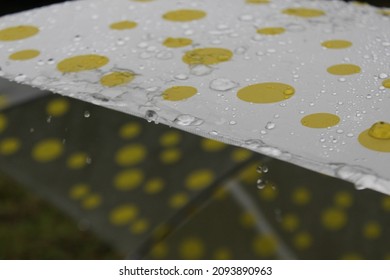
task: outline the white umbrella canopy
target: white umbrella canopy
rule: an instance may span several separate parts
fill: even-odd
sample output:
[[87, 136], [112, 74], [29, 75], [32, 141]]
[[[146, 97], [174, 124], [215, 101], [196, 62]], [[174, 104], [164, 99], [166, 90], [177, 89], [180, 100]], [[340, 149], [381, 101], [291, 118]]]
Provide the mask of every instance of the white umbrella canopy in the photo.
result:
[[390, 180], [387, 169], [390, 163], [390, 116], [388, 112], [390, 87], [390, 22], [389, 11], [355, 3], [350, 4], [338, 1], [235, 0], [231, 1], [173, 1], [86, 0], [70, 2], [0, 18], [0, 56], [1, 74], [9, 79], [145, 118], [210, 138], [243, 147], [323, 173], [352, 182], [359, 188], [368, 188], [390, 194]]

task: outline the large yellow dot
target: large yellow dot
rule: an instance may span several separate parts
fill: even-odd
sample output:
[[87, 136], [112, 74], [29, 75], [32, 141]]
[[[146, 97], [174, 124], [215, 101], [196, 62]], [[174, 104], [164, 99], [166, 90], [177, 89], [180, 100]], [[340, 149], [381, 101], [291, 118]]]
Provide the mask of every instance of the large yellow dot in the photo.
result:
[[180, 193], [174, 194], [174, 195], [170, 197], [169, 202], [169, 206], [172, 208], [176, 208], [174, 209], [180, 208], [187, 204], [189, 200], [189, 198], [187, 194], [182, 192]]
[[135, 221], [134, 221], [130, 227], [130, 232], [136, 235], [137, 235], [145, 233], [148, 229], [149, 228], [149, 224], [148, 220], [144, 219], [139, 219]]
[[180, 133], [176, 131], [168, 131], [161, 136], [159, 140], [160, 144], [164, 147], [169, 147], [177, 145], [180, 141], [182, 137]]
[[160, 153], [160, 160], [165, 164], [173, 164], [180, 160], [181, 156], [181, 154], [180, 150], [175, 148], [171, 148], [163, 151]]
[[277, 250], [277, 243], [274, 237], [270, 235], [262, 235], [256, 237], [253, 242], [253, 249], [256, 254], [262, 257], [269, 257], [274, 256]]
[[199, 48], [201, 49], [196, 49], [186, 52], [182, 59], [187, 64], [200, 64], [209, 65], [216, 64], [228, 61], [233, 57], [233, 53], [230, 50], [222, 48]]
[[277, 197], [278, 193], [277, 189], [276, 189], [274, 184], [269, 182], [267, 182], [265, 186], [259, 191], [259, 195], [261, 199], [268, 201], [272, 201], [273, 200]]
[[110, 26], [111, 29], [117, 30], [121, 30], [132, 29], [136, 27], [137, 25], [137, 23], [133, 21], [120, 21], [118, 22], [112, 23]]
[[132, 169], [130, 170], [125, 170], [118, 173], [114, 178], [114, 186], [119, 190], [123, 191], [127, 191], [132, 190], [138, 187], [141, 183], [143, 181], [144, 175], [142, 171], [137, 169]]
[[122, 85], [126, 84], [130, 82], [135, 78], [135, 74], [131, 72], [112, 72], [114, 73], [107, 74], [103, 76], [100, 80], [100, 83], [104, 86], [109, 87], [113, 87]]
[[179, 247], [179, 254], [182, 259], [192, 260], [197, 259], [201, 259], [204, 255], [205, 251], [203, 243], [199, 238], [194, 237], [190, 237], [181, 242], [181, 243]]
[[380, 237], [382, 230], [380, 225], [376, 222], [370, 222], [366, 224], [365, 224], [363, 228], [363, 236], [368, 239], [376, 239], [379, 237]]
[[126, 204], [117, 207], [111, 211], [110, 216], [109, 218], [111, 223], [118, 226], [127, 224], [136, 218], [136, 217], [138, 213], [138, 209], [135, 205], [131, 204]]
[[385, 122], [377, 122], [372, 125], [370, 129], [364, 131], [359, 135], [358, 140], [361, 145], [368, 149], [380, 152], [390, 152], [390, 124]]
[[327, 67], [327, 71], [331, 74], [336, 75], [351, 75], [356, 74], [361, 72], [361, 68], [359, 66], [352, 64], [337, 64], [339, 65], [334, 65], [328, 68]]
[[240, 217], [240, 223], [245, 227], [249, 228], [253, 227], [256, 223], [256, 221], [255, 217], [252, 213], [248, 212], [244, 212]]
[[166, 20], [178, 22], [183, 22], [197, 20], [204, 18], [206, 16], [206, 12], [202, 11], [203, 10], [186, 9], [182, 9], [180, 10], [176, 10], [168, 12], [163, 15], [163, 18]]
[[231, 159], [236, 162], [240, 162], [244, 161], [248, 159], [252, 156], [252, 152], [248, 150], [240, 148], [235, 148], [231, 154]]
[[0, 133], [4, 131], [6, 129], [7, 125], [8, 122], [6, 117], [2, 114], [0, 114]]
[[390, 79], [387, 79], [383, 81], [382, 84], [385, 88], [389, 88], [390, 90]]
[[214, 174], [211, 170], [205, 169], [201, 169], [203, 170], [197, 170], [191, 173], [186, 179], [186, 187], [192, 190], [199, 190], [204, 188], [208, 186], [213, 182], [214, 178]]
[[132, 122], [125, 124], [120, 128], [119, 133], [120, 137], [124, 138], [125, 139], [130, 139], [134, 138], [140, 134], [141, 130], [141, 126], [139, 123], [135, 122]]
[[47, 114], [54, 117], [58, 117], [63, 115], [68, 111], [69, 107], [69, 103], [67, 99], [63, 98], [56, 98], [48, 103], [46, 110]]
[[243, 88], [238, 91], [237, 96], [240, 99], [247, 102], [256, 103], [272, 103], [284, 101], [292, 97], [295, 93], [295, 89], [291, 86], [287, 84], [271, 82], [255, 84]]
[[278, 35], [284, 33], [286, 31], [285, 28], [281, 27], [269, 27], [265, 28], [257, 29], [257, 33], [259, 34], [266, 35]]
[[44, 163], [52, 161], [58, 158], [63, 152], [63, 145], [60, 139], [51, 138], [53, 139], [47, 139], [40, 142], [35, 145], [32, 151], [32, 156], [36, 161]]
[[381, 202], [382, 208], [383, 210], [389, 212], [390, 212], [390, 196], [386, 196], [382, 198], [382, 204]]
[[32, 49], [28, 49], [30, 50], [25, 50], [19, 51], [14, 53], [9, 56], [9, 59], [14, 60], [18, 60], [20, 61], [32, 59], [40, 55], [40, 51]]
[[160, 243], [155, 244], [151, 250], [151, 252], [150, 253], [153, 258], [158, 259], [164, 259], [168, 253], [169, 250], [167, 244], [163, 242], [158, 242]]
[[294, 214], [285, 214], [282, 219], [281, 224], [282, 228], [287, 231], [290, 232], [292, 232], [296, 230], [299, 226], [300, 222], [298, 217]]
[[312, 237], [309, 233], [305, 232], [301, 232], [294, 236], [293, 241], [294, 247], [300, 250], [304, 250], [309, 248], [312, 244]]
[[137, 144], [131, 144], [121, 148], [116, 154], [115, 159], [116, 163], [121, 166], [128, 166], [138, 164], [143, 160], [145, 159], [147, 153], [145, 148], [143, 145]]
[[324, 210], [321, 217], [323, 226], [327, 229], [330, 230], [334, 231], [339, 230], [343, 227], [344, 227], [347, 221], [347, 217], [344, 211], [341, 210], [337, 208], [329, 208], [325, 210]]
[[308, 189], [304, 187], [300, 187], [296, 189], [295, 189], [293, 193], [292, 194], [292, 199], [293, 203], [299, 205], [303, 205], [307, 204], [310, 200], [311, 199], [311, 195]]
[[304, 126], [311, 128], [326, 128], [331, 127], [336, 125], [340, 122], [340, 118], [336, 115], [328, 113], [316, 113], [305, 116], [301, 120], [301, 124]]
[[88, 155], [86, 153], [82, 153], [75, 153], [69, 156], [67, 162], [67, 164], [68, 168], [73, 169], [80, 169], [86, 166], [87, 164], [88, 159]]
[[194, 87], [188, 86], [175, 86], [165, 90], [162, 95], [164, 99], [164, 100], [175, 101], [179, 101], [187, 99], [197, 94], [198, 90]]
[[82, 207], [87, 210], [91, 210], [96, 208], [101, 205], [102, 201], [102, 197], [98, 194], [92, 194], [83, 199], [82, 203]]
[[310, 18], [317, 17], [325, 15], [325, 13], [323, 10], [306, 8], [287, 8], [282, 11], [284, 14], [296, 16], [306, 18]]
[[86, 196], [90, 191], [90, 186], [86, 184], [82, 183], [78, 183], [80, 184], [73, 185], [70, 190], [69, 193], [70, 198], [77, 200], [86, 197]]
[[57, 69], [62, 72], [65, 73], [77, 72], [97, 69], [105, 65], [109, 62], [109, 58], [105, 56], [97, 55], [93, 54], [91, 55], [84, 55], [74, 56], [63, 60], [57, 64]]
[[322, 46], [329, 49], [341, 49], [348, 48], [352, 46], [352, 42], [344, 40], [329, 40], [321, 43]]
[[144, 188], [145, 192], [152, 195], [155, 194], [160, 193], [163, 189], [165, 185], [163, 179], [159, 178], [152, 178], [146, 182]]
[[178, 37], [180, 38], [174, 38], [170, 37], [164, 40], [163, 45], [169, 48], [178, 48], [188, 46], [192, 44], [194, 42], [190, 39], [188, 38], [184, 38]]
[[205, 138], [203, 138], [201, 142], [201, 146], [204, 151], [211, 152], [217, 152], [222, 150], [228, 146], [225, 143], [218, 141]]
[[0, 141], [0, 154], [5, 156], [14, 154], [15, 153], [20, 149], [21, 143], [19, 139], [15, 138], [7, 138]]
[[353, 202], [353, 196], [348, 192], [344, 191], [340, 191], [335, 194], [334, 199], [335, 204], [340, 207], [347, 208], [351, 206]]
[[22, 25], [18, 26], [15, 26], [0, 30], [0, 41], [12, 41], [24, 39], [36, 35], [39, 31], [38, 27], [27, 25]]

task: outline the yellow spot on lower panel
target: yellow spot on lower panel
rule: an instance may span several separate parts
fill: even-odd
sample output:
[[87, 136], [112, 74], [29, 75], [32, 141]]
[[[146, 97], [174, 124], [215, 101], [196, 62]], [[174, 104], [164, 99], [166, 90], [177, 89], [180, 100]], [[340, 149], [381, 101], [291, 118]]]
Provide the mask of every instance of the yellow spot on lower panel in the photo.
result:
[[17, 60], [22, 61], [32, 59], [40, 55], [40, 51], [32, 49], [28, 49], [30, 50], [25, 50], [19, 51], [14, 53], [9, 56], [9, 59], [13, 60]]
[[256, 222], [256, 220], [253, 214], [248, 212], [244, 212], [240, 217], [240, 223], [245, 227], [250, 228], [254, 226]]
[[363, 228], [363, 236], [367, 239], [376, 239], [379, 237], [380, 237], [382, 230], [380, 225], [376, 222], [370, 222], [366, 224], [365, 224]]
[[292, 200], [294, 204], [300, 205], [304, 205], [311, 201], [311, 195], [308, 189], [303, 187], [298, 187], [300, 188], [296, 188], [292, 194]]
[[197, 20], [204, 18], [207, 14], [205, 12], [201, 10], [187, 9], [183, 9], [179, 10], [176, 10], [168, 12], [163, 15], [163, 19], [176, 22], [183, 22]]
[[340, 209], [336, 208], [329, 208], [325, 210], [324, 210], [321, 217], [323, 226], [327, 229], [330, 230], [334, 231], [339, 230], [344, 227], [347, 221], [347, 217], [345, 213], [345, 212]]
[[7, 28], [0, 30], [0, 41], [12, 41], [24, 39], [36, 35], [39, 31], [38, 27], [27, 25], [19, 25], [21, 26], [16, 26]]
[[310, 247], [312, 244], [312, 238], [310, 234], [306, 232], [303, 232], [296, 234], [293, 239], [293, 241], [294, 247], [298, 249], [299, 250], [304, 250], [310, 248]]
[[165, 100], [174, 101], [179, 101], [187, 99], [193, 96], [198, 93], [197, 89], [191, 86], [175, 86], [165, 90], [162, 95]]
[[321, 45], [326, 48], [331, 49], [341, 49], [348, 48], [352, 46], [352, 42], [344, 40], [327, 40], [329, 41], [324, 41]]
[[132, 170], [127, 170], [119, 172], [114, 178], [114, 186], [119, 190], [123, 191], [127, 191], [132, 190], [138, 187], [142, 182], [144, 178], [144, 175], [142, 171], [137, 169], [130, 169]]
[[352, 195], [348, 192], [344, 191], [340, 191], [335, 194], [334, 199], [335, 205], [336, 205], [343, 208], [347, 208], [351, 206], [352, 206], [353, 200], [353, 199]]
[[246, 3], [251, 4], [267, 4], [271, 2], [268, 0], [246, 0]]
[[382, 198], [382, 203], [381, 201], [382, 209], [385, 211], [390, 212], [390, 196], [386, 196]]
[[90, 192], [90, 186], [86, 184], [80, 183], [81, 184], [77, 184], [71, 187], [69, 194], [70, 198], [76, 200], [83, 198]]
[[88, 155], [85, 153], [74, 153], [68, 157], [67, 164], [68, 168], [73, 169], [80, 169], [86, 166], [87, 165]]
[[6, 156], [11, 155], [15, 153], [20, 149], [21, 143], [19, 139], [15, 138], [6, 138], [0, 141], [0, 154]]
[[350, 252], [343, 254], [341, 257], [342, 260], [361, 260], [363, 259], [361, 255], [358, 253], [353, 252]]
[[390, 152], [390, 138], [387, 138], [388, 134], [387, 125], [383, 122], [379, 122], [381, 123], [376, 123], [369, 129], [364, 131], [359, 135], [358, 140], [361, 145], [368, 149], [380, 152]]
[[100, 83], [104, 86], [108, 87], [112, 87], [124, 85], [130, 82], [135, 78], [135, 74], [131, 72], [114, 72], [103, 76], [100, 80]]
[[173, 164], [180, 160], [181, 158], [181, 154], [180, 150], [175, 148], [171, 148], [163, 151], [160, 153], [160, 160], [165, 164]]
[[169, 199], [169, 206], [172, 208], [176, 208], [174, 209], [180, 208], [187, 204], [187, 203], [189, 200], [189, 198], [187, 194], [185, 193], [178, 193], [174, 195]]
[[198, 170], [194, 171], [188, 176], [187, 176], [185, 185], [188, 189], [193, 190], [199, 190], [204, 188], [208, 186], [212, 183], [214, 179], [214, 175], [212, 171], [205, 169], [201, 169], [203, 170]]
[[296, 16], [306, 18], [310, 18], [317, 17], [325, 15], [325, 13], [323, 10], [306, 8], [290, 8], [283, 10], [283, 12], [284, 14]]
[[282, 227], [285, 231], [292, 232], [298, 229], [299, 225], [299, 218], [294, 214], [285, 214], [282, 219], [281, 224]]
[[389, 88], [390, 90], [390, 79], [387, 79], [383, 81], [382, 84], [385, 88]]
[[209, 65], [216, 64], [228, 61], [233, 57], [233, 53], [230, 50], [221, 48], [199, 48], [201, 49], [196, 49], [186, 52], [184, 56], [183, 57], [183, 61], [187, 64], [200, 64]]
[[213, 259], [216, 260], [229, 260], [233, 259], [233, 254], [229, 248], [222, 247], [224, 248], [219, 248], [214, 251], [213, 255]]
[[259, 179], [259, 175], [257, 172], [258, 163], [256, 162], [247, 167], [246, 167], [239, 173], [239, 177], [241, 181], [247, 184], [254, 184]]
[[257, 33], [259, 34], [266, 35], [277, 35], [282, 34], [286, 31], [285, 28], [281, 27], [269, 27], [265, 28], [257, 29]]
[[159, 178], [155, 178], [148, 180], [145, 184], [145, 185], [144, 189], [146, 193], [151, 194], [151, 195], [156, 194], [162, 191], [164, 187], [165, 183], [164, 183], [163, 179]]
[[167, 244], [164, 242], [160, 242], [156, 244], [155, 244], [152, 249], [150, 253], [153, 258], [158, 259], [164, 259], [167, 255], [169, 250]]
[[295, 93], [295, 89], [291, 86], [287, 84], [271, 82], [255, 84], [243, 88], [238, 91], [237, 96], [240, 99], [247, 102], [256, 103], [270, 103], [281, 102], [292, 97]]
[[119, 133], [120, 137], [121, 137], [124, 139], [130, 139], [134, 138], [140, 134], [141, 130], [141, 126], [139, 123], [135, 122], [132, 122], [125, 124], [120, 128]]
[[231, 155], [231, 159], [236, 162], [241, 162], [246, 160], [250, 158], [252, 154], [252, 152], [248, 150], [244, 149], [243, 149], [238, 148], [234, 149]]
[[91, 210], [96, 208], [101, 205], [102, 199], [102, 198], [100, 195], [96, 194], [90, 194], [92, 195], [88, 195], [82, 202], [82, 205], [84, 209]]
[[57, 64], [57, 69], [62, 72], [65, 73], [77, 72], [97, 69], [104, 66], [105, 65], [109, 62], [109, 58], [105, 56], [97, 55], [94, 54], [90, 55], [84, 55], [74, 56], [63, 60]]
[[178, 48], [188, 46], [192, 44], [193, 42], [192, 40], [187, 38], [183, 38], [179, 37], [180, 38], [174, 38], [170, 37], [164, 40], [163, 45], [169, 48]]
[[138, 214], [138, 209], [135, 205], [131, 204], [126, 204], [117, 207], [111, 211], [109, 219], [112, 224], [119, 226], [123, 225], [128, 224], [135, 219]]
[[334, 65], [328, 68], [327, 67], [327, 71], [331, 74], [336, 75], [351, 75], [356, 74], [361, 72], [361, 68], [359, 66], [352, 64], [337, 64], [339, 65]]
[[176, 131], [170, 131], [165, 133], [160, 137], [159, 141], [161, 146], [166, 147], [171, 147], [176, 145], [179, 144], [180, 141], [182, 137], [180, 133]]
[[193, 260], [198, 259], [202, 259], [204, 255], [205, 251], [203, 243], [199, 238], [194, 237], [190, 237], [182, 241], [179, 247], [179, 254], [182, 259]]
[[219, 141], [203, 138], [201, 142], [201, 146], [204, 151], [211, 152], [217, 152], [222, 150], [226, 148], [227, 146], [226, 144]]
[[149, 222], [145, 219], [139, 219], [135, 221], [134, 221], [130, 227], [131, 234], [132, 233], [136, 235], [142, 234], [146, 232], [148, 230], [149, 226]]
[[301, 124], [304, 126], [311, 128], [326, 128], [331, 127], [336, 125], [340, 122], [340, 118], [336, 115], [328, 113], [316, 113], [305, 116], [301, 120]]
[[56, 98], [48, 103], [46, 110], [47, 114], [54, 117], [59, 117], [63, 115], [68, 111], [69, 107], [69, 103], [67, 99], [63, 98]]
[[52, 161], [58, 158], [63, 152], [63, 146], [62, 142], [58, 139], [52, 138], [53, 139], [49, 139], [43, 140], [35, 145], [32, 151], [32, 158], [39, 162], [44, 163]]
[[121, 148], [116, 154], [115, 159], [116, 163], [121, 166], [127, 166], [134, 165], [138, 164], [145, 159], [147, 153], [145, 148], [143, 145], [137, 144], [132, 144]]
[[1, 109], [5, 108], [8, 104], [9, 103], [8, 100], [7, 96], [3, 95], [0, 95], [0, 109]]
[[111, 29], [118, 30], [123, 30], [132, 29], [136, 27], [137, 27], [137, 23], [133, 21], [120, 21], [118, 22], [112, 23], [110, 26]]
[[267, 183], [260, 191], [259, 189], [259, 194], [260, 198], [267, 201], [271, 201], [275, 199], [277, 197], [278, 193], [278, 192], [273, 183]]
[[262, 235], [256, 237], [253, 242], [253, 249], [256, 254], [262, 257], [269, 257], [274, 256], [277, 250], [277, 243], [274, 237], [269, 235]]
[[1, 133], [6, 129], [8, 122], [6, 117], [2, 114], [0, 114], [0, 133]]

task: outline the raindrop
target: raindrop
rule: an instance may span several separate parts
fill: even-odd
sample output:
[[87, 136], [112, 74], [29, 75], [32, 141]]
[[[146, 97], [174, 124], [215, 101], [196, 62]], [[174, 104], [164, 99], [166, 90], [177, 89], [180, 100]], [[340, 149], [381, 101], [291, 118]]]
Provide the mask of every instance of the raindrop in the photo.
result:
[[339, 134], [342, 134], [344, 131], [342, 129], [338, 129], [336, 132]]
[[18, 83], [24, 82], [26, 79], [26, 75], [22, 74], [18, 74], [15, 78], [14, 81]]
[[219, 91], [226, 91], [234, 88], [238, 85], [235, 82], [225, 78], [221, 78], [211, 81], [210, 86], [211, 89]]
[[379, 78], [381, 79], [385, 79], [389, 76], [388, 75], [384, 73], [380, 73], [382, 74], [379, 74]]
[[73, 39], [75, 41], [80, 41], [81, 40], [81, 36], [79, 35], [75, 35]]
[[191, 66], [190, 73], [193, 75], [198, 76], [202, 76], [210, 74], [213, 70], [213, 68], [207, 66], [202, 64], [199, 64], [192, 67]]
[[355, 135], [353, 133], [349, 133], [348, 132], [347, 137], [353, 137]]
[[168, 60], [172, 58], [173, 58], [173, 53], [170, 51], [161, 51], [156, 54], [156, 58], [162, 60]]
[[85, 111], [84, 114], [84, 115], [85, 118], [89, 118], [90, 116], [90, 112], [89, 111]]
[[47, 123], [50, 123], [52, 119], [52, 116], [48, 116], [47, 120], [46, 118]]
[[174, 121], [175, 124], [182, 126], [199, 126], [199, 125], [203, 124], [204, 121], [191, 115], [186, 114], [182, 114], [177, 117], [176, 118]]
[[253, 20], [253, 16], [249, 14], [244, 14], [246, 15], [241, 15], [239, 18], [239, 20], [244, 21], [249, 21]]
[[153, 121], [153, 122], [157, 123], [158, 115], [155, 111], [151, 110], [147, 110], [145, 113], [145, 117], [146, 119], [149, 123]]
[[86, 160], [86, 164], [88, 164], [88, 165], [92, 163], [92, 161], [91, 157], [87, 157]]
[[258, 179], [256, 183], [257, 185], [257, 189], [264, 189], [267, 183], [266, 181], [262, 179]]
[[337, 80], [340, 82], [345, 82], [346, 80], [346, 78], [342, 77]]
[[174, 78], [178, 80], [187, 80], [188, 78], [188, 76], [184, 74], [179, 74], [174, 77]]
[[267, 49], [267, 52], [270, 53], [276, 53], [276, 50], [274, 49]]
[[230, 121], [229, 124], [232, 125], [236, 125], [238, 123], [235, 121]]
[[212, 131], [208, 134], [215, 136], [219, 135], [218, 134], [218, 132], [213, 130], [214, 131]]
[[275, 126], [275, 123], [271, 122], [268, 122], [265, 127], [267, 130], [271, 130], [275, 128], [276, 124]]
[[47, 64], [51, 65], [55, 63], [55, 60], [52, 58], [51, 58], [47, 60]]
[[368, 134], [372, 137], [377, 139], [386, 140], [390, 139], [390, 124], [385, 122], [380, 121], [382, 122], [378, 122], [371, 126], [371, 127], [368, 132]]
[[241, 47], [236, 48], [234, 52], [235, 54], [240, 55], [245, 54], [247, 52], [248, 48], [246, 47], [241, 46]]
[[383, 42], [382, 45], [386, 47], [389, 47], [390, 46], [390, 42]]
[[256, 55], [259, 56], [263, 56], [264, 54], [264, 52], [260, 51], [256, 52]]

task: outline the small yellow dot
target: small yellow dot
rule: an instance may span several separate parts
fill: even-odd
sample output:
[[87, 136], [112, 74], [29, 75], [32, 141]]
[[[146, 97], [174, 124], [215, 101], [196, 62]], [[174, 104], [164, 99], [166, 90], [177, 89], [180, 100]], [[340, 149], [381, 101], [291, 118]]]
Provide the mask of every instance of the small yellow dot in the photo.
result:
[[139, 210], [138, 209], [135, 205], [131, 204], [127, 204], [116, 207], [110, 212], [110, 216], [109, 218], [111, 223], [118, 226], [128, 224], [135, 219], [138, 214]]
[[248, 212], [244, 212], [240, 217], [240, 223], [245, 227], [249, 228], [253, 227], [256, 223], [256, 220], [253, 214]]
[[61, 156], [63, 152], [63, 146], [62, 142], [58, 139], [52, 138], [53, 139], [49, 139], [43, 140], [35, 145], [33, 148], [32, 153], [32, 157], [37, 161], [42, 163], [46, 163], [54, 160]]
[[256, 183], [256, 182], [259, 178], [259, 174], [257, 172], [258, 163], [256, 162], [257, 163], [253, 163], [247, 167], [245, 167], [241, 172], [240, 170], [239, 176], [240, 180], [246, 184], [248, 184], [248, 185]]
[[21, 143], [19, 139], [15, 138], [5, 138], [7, 139], [3, 139], [0, 143], [0, 154], [6, 156], [11, 155], [15, 153], [20, 149]]
[[292, 194], [292, 200], [294, 204], [299, 205], [304, 205], [310, 202], [311, 198], [311, 195], [308, 189], [304, 187], [298, 187], [300, 188], [296, 188]]
[[69, 194], [70, 198], [76, 200], [83, 198], [90, 192], [90, 186], [86, 184], [80, 183], [81, 184], [77, 184], [71, 187]]
[[281, 225], [282, 227], [285, 231], [292, 232], [298, 229], [300, 222], [298, 217], [294, 214], [285, 214], [282, 219]]
[[352, 64], [337, 64], [339, 65], [334, 65], [328, 68], [327, 69], [328, 73], [335, 75], [351, 75], [356, 74], [361, 72], [361, 68], [359, 66]]
[[180, 9], [182, 10], [177, 10], [168, 12], [163, 15], [163, 19], [176, 22], [182, 22], [198, 20], [204, 18], [207, 14], [203, 11], [199, 10], [185, 9]]
[[328, 208], [322, 212], [322, 216], [321, 217], [323, 226], [327, 229], [330, 230], [335, 231], [339, 230], [344, 227], [347, 221], [347, 216], [344, 211], [341, 210], [337, 208]]
[[186, 64], [190, 64], [191, 65], [195, 64], [200, 64], [209, 65], [216, 64], [228, 61], [233, 57], [233, 53], [230, 50], [221, 48], [199, 48], [201, 49], [196, 49], [186, 52], [182, 59]]
[[172, 208], [180, 208], [184, 206], [189, 200], [189, 198], [187, 194], [183, 193], [178, 193], [174, 195], [169, 199], [169, 206]]
[[241, 89], [237, 92], [237, 97], [243, 101], [253, 103], [270, 103], [281, 102], [292, 97], [295, 93], [295, 89], [289, 85], [281, 83], [268, 82], [264, 83], [255, 84], [245, 87]]
[[102, 198], [100, 195], [96, 194], [90, 194], [92, 195], [88, 195], [82, 202], [82, 205], [84, 209], [91, 210], [96, 208], [101, 205], [102, 199]]
[[222, 150], [226, 148], [227, 146], [225, 143], [211, 139], [203, 138], [201, 141], [201, 146], [204, 151], [211, 152], [217, 152]]
[[21, 25], [19, 26], [15, 26], [0, 30], [0, 41], [12, 41], [24, 39], [28, 38], [35, 35], [40, 31], [37, 27], [28, 25]]
[[120, 137], [121, 137], [124, 139], [130, 139], [134, 138], [140, 134], [141, 130], [141, 126], [139, 123], [135, 122], [132, 122], [125, 124], [120, 128], [119, 133]]
[[276, 254], [277, 248], [277, 243], [274, 237], [269, 235], [260, 235], [255, 238], [253, 242], [253, 249], [256, 254], [262, 257], [271, 257]]
[[197, 170], [192, 172], [186, 179], [186, 187], [191, 190], [199, 190], [204, 188], [208, 186], [213, 182], [214, 178], [214, 173], [210, 170], [204, 169], [200, 169], [202, 170]]
[[111, 29], [118, 30], [125, 30], [132, 29], [136, 27], [137, 27], [137, 23], [133, 21], [120, 21], [118, 22], [112, 23], [110, 26]]
[[289, 8], [282, 11], [284, 14], [296, 16], [306, 18], [310, 18], [317, 17], [325, 15], [325, 12], [321, 10], [317, 9], [301, 8]]
[[304, 250], [310, 248], [310, 247], [312, 244], [312, 238], [310, 234], [306, 232], [302, 232], [300, 233], [299, 233], [294, 236], [293, 241], [294, 247], [300, 250]]
[[125, 170], [118, 173], [114, 178], [114, 186], [119, 190], [123, 191], [127, 191], [132, 190], [138, 187], [142, 182], [144, 178], [144, 174], [143, 174], [142, 170], [136, 169], [132, 169], [128, 170]]
[[0, 114], [0, 133], [1, 133], [6, 129], [8, 122], [6, 117], [2, 114]]
[[257, 29], [257, 33], [263, 35], [277, 35], [285, 33], [285, 28], [281, 27], [269, 27], [265, 28]]
[[204, 245], [202, 241], [198, 238], [194, 237], [188, 237], [180, 243], [179, 248], [179, 254], [182, 259], [193, 260], [198, 259], [202, 259], [205, 253]]
[[198, 92], [199, 91], [195, 88], [190, 86], [175, 86], [165, 90], [162, 95], [164, 99], [164, 100], [173, 101], [179, 101], [187, 99], [197, 94]]
[[272, 201], [273, 200], [277, 197], [278, 193], [278, 192], [274, 184], [272, 183], [266, 183], [266, 185], [259, 191], [259, 195], [261, 199], [268, 201]]
[[239, 148], [235, 148], [232, 153], [231, 155], [231, 159], [235, 162], [240, 162], [244, 161], [248, 159], [252, 156], [253, 153], [250, 151], [245, 149]]
[[170, 149], [165, 150], [160, 153], [160, 160], [165, 164], [170, 165], [168, 164], [173, 164], [177, 162], [181, 159], [181, 153], [179, 149], [174, 148], [170, 148]]
[[270, 3], [270, 0], [246, 0], [246, 3], [251, 4], [266, 4]]
[[371, 126], [371, 128], [364, 131], [359, 135], [358, 140], [360, 144], [366, 148], [374, 151], [383, 152], [390, 152], [390, 124], [383, 122], [377, 122]]
[[145, 184], [145, 185], [144, 189], [146, 193], [151, 194], [156, 194], [162, 191], [164, 187], [165, 183], [164, 183], [163, 179], [159, 178], [155, 178], [148, 180]]
[[97, 55], [93, 54], [91, 55], [84, 55], [74, 56], [63, 60], [57, 64], [57, 68], [60, 72], [65, 73], [77, 72], [90, 70], [94, 70], [104, 66], [105, 65], [109, 62], [109, 59], [105, 56]]
[[112, 87], [124, 85], [131, 82], [135, 78], [135, 74], [131, 72], [112, 72], [114, 73], [107, 74], [103, 76], [100, 80], [100, 83], [104, 86], [108, 87]]
[[213, 198], [217, 200], [224, 200], [228, 197], [229, 193], [226, 187], [224, 186], [220, 186], [214, 191], [213, 196]]
[[118, 150], [116, 154], [115, 159], [116, 163], [121, 166], [127, 166], [139, 164], [141, 162], [145, 159], [147, 152], [144, 146], [139, 144], [132, 144], [125, 146]]
[[180, 142], [182, 137], [180, 133], [176, 131], [168, 131], [161, 136], [159, 140], [161, 146], [162, 145], [164, 147], [171, 147], [176, 145]]
[[328, 49], [341, 49], [348, 48], [352, 46], [352, 42], [344, 40], [329, 40], [321, 43], [322, 46]]
[[139, 219], [135, 221], [134, 221], [130, 227], [131, 234], [132, 233], [136, 235], [142, 234], [146, 232], [149, 228], [149, 222], [145, 219]]
[[316, 113], [305, 116], [301, 120], [301, 124], [304, 126], [311, 128], [326, 128], [331, 127], [336, 125], [340, 122], [340, 118], [336, 115], [328, 113]]
[[178, 48], [188, 46], [192, 44], [194, 42], [190, 39], [186, 38], [174, 38], [170, 37], [164, 40], [163, 45], [169, 48]]
[[365, 224], [363, 228], [363, 235], [366, 239], [370, 239], [370, 240], [379, 238], [382, 232], [380, 224], [376, 222], [370, 222], [366, 224]]
[[46, 110], [47, 114], [53, 117], [59, 117], [63, 115], [69, 110], [69, 105], [70, 107], [68, 100], [64, 98], [56, 98], [48, 103]]
[[40, 55], [40, 51], [32, 49], [28, 49], [30, 50], [25, 50], [19, 51], [14, 53], [9, 56], [9, 59], [13, 60], [22, 61], [32, 59]]
[[382, 84], [384, 87], [390, 89], [390, 79], [387, 79], [383, 81]]
[[229, 248], [222, 247], [215, 250], [213, 254], [213, 259], [216, 260], [232, 260], [233, 258], [233, 254]]
[[68, 157], [67, 164], [68, 168], [73, 169], [80, 169], [86, 166], [87, 164], [88, 159], [88, 155], [85, 153], [74, 153]]
[[390, 212], [390, 196], [384, 196], [382, 199], [382, 204], [381, 202], [382, 208], [383, 210], [389, 212]]
[[335, 205], [336, 205], [343, 208], [347, 208], [351, 206], [353, 202], [353, 198], [351, 194], [348, 192], [344, 191], [340, 191], [335, 194], [334, 199]]
[[160, 242], [156, 244], [155, 244], [152, 249], [150, 253], [153, 258], [158, 259], [162, 259], [166, 257], [168, 253], [169, 250], [167, 244], [164, 242]]

